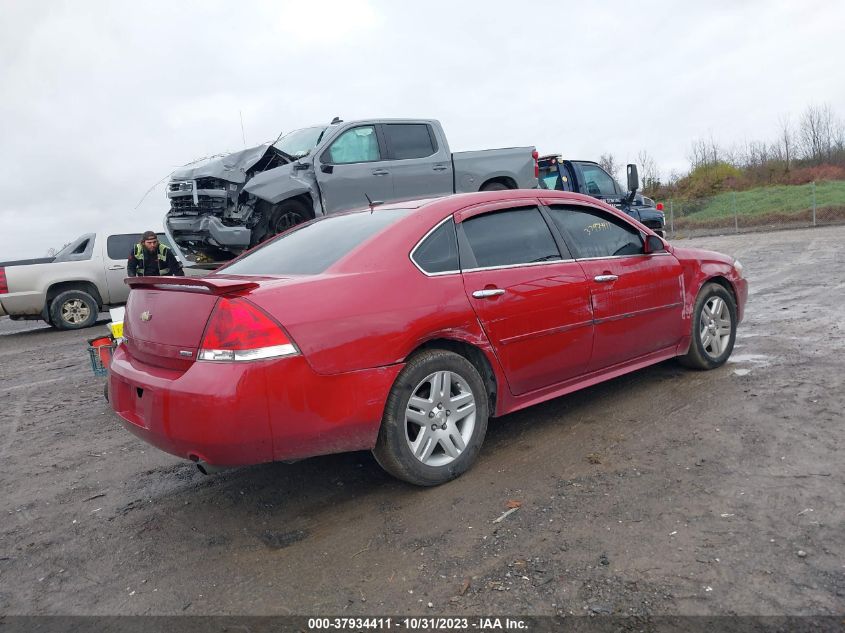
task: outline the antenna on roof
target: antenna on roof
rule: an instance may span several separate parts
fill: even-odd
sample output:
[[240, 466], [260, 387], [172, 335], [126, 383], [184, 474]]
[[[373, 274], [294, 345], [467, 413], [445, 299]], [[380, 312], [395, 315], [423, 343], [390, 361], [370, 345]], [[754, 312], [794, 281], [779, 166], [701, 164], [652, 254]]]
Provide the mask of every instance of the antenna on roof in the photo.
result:
[[343, 120], [336, 116], [332, 119], [332, 120], [330, 124], [335, 124], [342, 123], [343, 121]]

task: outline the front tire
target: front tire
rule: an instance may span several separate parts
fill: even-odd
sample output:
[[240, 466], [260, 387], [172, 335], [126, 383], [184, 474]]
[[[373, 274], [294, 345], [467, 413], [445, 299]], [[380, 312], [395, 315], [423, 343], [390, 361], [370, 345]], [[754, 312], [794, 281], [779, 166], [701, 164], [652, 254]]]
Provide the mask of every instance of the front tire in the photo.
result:
[[79, 290], [70, 290], [61, 293], [54, 298], [50, 306], [50, 320], [53, 326], [61, 330], [72, 330], [85, 328], [94, 325], [99, 313], [99, 307], [96, 300], [89, 293]]
[[679, 358], [682, 364], [693, 369], [708, 370], [716, 368], [724, 364], [732, 352], [735, 343], [737, 323], [737, 311], [734, 298], [728, 290], [716, 283], [708, 283], [703, 286], [696, 300], [693, 313], [690, 349], [686, 355]]
[[309, 207], [300, 201], [295, 200], [286, 200], [270, 207], [267, 217], [266, 227], [266, 231], [259, 241], [264, 241], [269, 239], [280, 233], [282, 233], [297, 225], [314, 218], [314, 213]]
[[395, 381], [388, 398], [378, 438], [373, 453], [377, 461], [388, 473], [406, 482], [421, 486], [439, 485], [457, 477], [469, 469], [478, 455], [486, 433], [488, 416], [488, 395], [483, 381], [476, 368], [463, 356], [444, 350], [425, 350], [412, 357]]

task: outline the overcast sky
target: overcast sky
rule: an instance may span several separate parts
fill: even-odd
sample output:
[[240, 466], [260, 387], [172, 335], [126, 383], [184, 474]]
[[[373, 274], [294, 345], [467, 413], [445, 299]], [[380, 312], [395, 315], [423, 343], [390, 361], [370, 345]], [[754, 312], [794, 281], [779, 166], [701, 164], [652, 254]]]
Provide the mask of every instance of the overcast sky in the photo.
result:
[[280, 133], [333, 118], [420, 117], [441, 119], [454, 151], [531, 144], [542, 152], [591, 159], [611, 151], [620, 163], [633, 162], [641, 148], [653, 155], [662, 171], [684, 170], [692, 140], [713, 137], [725, 145], [755, 139], [773, 140], [784, 114], [796, 121], [806, 105], [828, 103], [840, 116], [845, 115], [845, 4], [841, 1], [581, 2], [312, 0], [289, 2], [121, 2], [0, 0], [0, 261], [41, 255], [85, 232], [112, 228], [126, 230], [160, 229], [167, 206], [163, 183], [174, 168], [201, 157], [242, 148], [241, 113], [247, 146], [270, 140]]

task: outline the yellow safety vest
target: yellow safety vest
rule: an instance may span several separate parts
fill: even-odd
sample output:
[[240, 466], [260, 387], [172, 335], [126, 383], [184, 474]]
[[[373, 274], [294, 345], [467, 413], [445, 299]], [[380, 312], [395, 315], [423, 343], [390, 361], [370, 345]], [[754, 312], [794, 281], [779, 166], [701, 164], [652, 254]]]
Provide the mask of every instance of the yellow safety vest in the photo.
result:
[[[158, 245], [158, 255], [159, 275], [167, 275], [171, 272], [166, 266], [168, 247], [160, 242]], [[140, 243], [136, 243], [135, 246], [134, 256], [141, 264], [140, 268], [135, 272], [139, 276], [144, 276], [144, 246]]]

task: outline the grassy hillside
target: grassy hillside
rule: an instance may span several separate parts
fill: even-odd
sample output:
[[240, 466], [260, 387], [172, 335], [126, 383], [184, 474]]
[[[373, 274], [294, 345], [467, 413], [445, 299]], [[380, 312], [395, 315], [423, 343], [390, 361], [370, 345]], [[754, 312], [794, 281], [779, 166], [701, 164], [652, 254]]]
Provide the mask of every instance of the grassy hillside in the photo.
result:
[[[676, 225], [696, 226], [721, 225], [733, 222], [735, 207], [741, 225], [764, 223], [771, 220], [805, 219], [812, 208], [813, 185], [777, 185], [736, 192], [725, 192], [709, 198], [697, 200], [673, 200], [673, 206]], [[827, 181], [816, 183], [815, 194], [817, 216], [840, 216], [845, 208], [845, 181]]]

